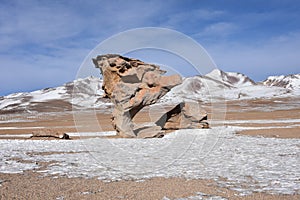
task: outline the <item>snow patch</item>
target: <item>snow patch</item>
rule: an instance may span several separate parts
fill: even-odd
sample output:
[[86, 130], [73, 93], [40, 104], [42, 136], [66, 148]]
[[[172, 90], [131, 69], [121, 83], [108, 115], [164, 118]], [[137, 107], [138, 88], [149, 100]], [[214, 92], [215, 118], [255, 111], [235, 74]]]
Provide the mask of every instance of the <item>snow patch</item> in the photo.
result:
[[30, 101], [35, 102], [45, 102], [51, 100], [55, 100], [62, 99], [62, 97], [66, 92], [65, 88], [63, 87], [58, 87], [54, 89], [49, 91], [40, 90], [29, 93], [32, 95], [33, 99]]
[[216, 121], [212, 121], [209, 123], [216, 124], [224, 123], [229, 124], [265, 124], [282, 123], [280, 124], [287, 123], [300, 123], [300, 119], [283, 119], [269, 120], [265, 120], [261, 119], [263, 120], [232, 120], [220, 121], [214, 120]]
[[67, 134], [71, 137], [92, 137], [107, 136], [115, 136], [116, 134], [116, 132], [114, 131], [110, 131], [108, 132], [75, 132], [65, 133]]
[[295, 90], [297, 90], [299, 93], [300, 87], [300, 74], [294, 74], [296, 75], [291, 75], [283, 76], [285, 75], [277, 76], [270, 76], [264, 81], [263, 82], [264, 85], [272, 86], [276, 86], [290, 89]]
[[218, 69], [216, 69], [204, 76], [209, 77], [215, 80], [222, 82], [222, 83], [230, 85], [234, 87], [239, 87], [250, 86], [255, 85], [255, 82], [245, 75], [240, 73], [232, 72], [224, 72]]
[[[44, 162], [55, 161], [56, 163], [49, 165], [47, 169], [41, 173], [57, 175], [65, 175], [69, 177], [97, 177], [101, 180], [111, 181], [124, 179], [129, 180], [137, 180], [155, 177], [183, 177], [191, 179], [213, 179], [222, 187], [227, 187], [246, 194], [253, 192], [265, 192], [275, 194], [300, 194], [300, 184], [298, 178], [300, 174], [299, 166], [300, 162], [299, 158], [300, 152], [299, 139], [286, 139], [240, 136], [233, 134], [239, 128], [231, 127], [217, 127], [206, 130], [179, 130], [160, 139], [110, 139], [98, 138], [75, 140], [0, 140], [0, 173], [18, 173], [24, 170], [29, 169], [38, 171], [35, 162], [43, 161]], [[32, 162], [21, 163], [15, 162], [10, 158], [16, 158]], [[42, 155], [38, 152], [53, 152], [53, 154]]]
[[0, 138], [29, 138], [33, 136], [33, 134], [0, 134]]

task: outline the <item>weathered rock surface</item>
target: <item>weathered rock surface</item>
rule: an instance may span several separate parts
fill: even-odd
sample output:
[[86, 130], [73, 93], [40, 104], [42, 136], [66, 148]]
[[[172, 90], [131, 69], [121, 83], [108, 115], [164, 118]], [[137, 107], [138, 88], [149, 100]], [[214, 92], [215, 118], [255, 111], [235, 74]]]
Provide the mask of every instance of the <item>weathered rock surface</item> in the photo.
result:
[[105, 92], [106, 97], [110, 98], [115, 105], [112, 119], [112, 123], [118, 134], [123, 137], [137, 137], [142, 138], [155, 137], [159, 137], [163, 136], [163, 129], [196, 128], [201, 128], [205, 127], [204, 123], [199, 123], [207, 117], [205, 111], [197, 112], [200, 109], [196, 109], [196, 104], [190, 103], [183, 103], [176, 106], [167, 113], [163, 114], [158, 121], [152, 124], [143, 126], [134, 124], [132, 120], [137, 113], [144, 107], [155, 103], [175, 86], [181, 84], [182, 80], [179, 75], [163, 76], [165, 72], [159, 68], [159, 66], [152, 64], [147, 64], [139, 60], [128, 58], [114, 54], [108, 54], [106, 55], [101, 55], [94, 59], [93, 61], [96, 67], [99, 68], [103, 77], [103, 83], [102, 88]]
[[204, 120], [207, 120], [207, 115], [206, 111], [201, 108], [198, 103], [192, 102], [182, 102], [174, 107], [174, 108], [168, 111], [159, 118], [155, 123], [163, 129], [166, 130], [187, 129], [208, 128], [210, 128], [209, 127], [208, 123]]

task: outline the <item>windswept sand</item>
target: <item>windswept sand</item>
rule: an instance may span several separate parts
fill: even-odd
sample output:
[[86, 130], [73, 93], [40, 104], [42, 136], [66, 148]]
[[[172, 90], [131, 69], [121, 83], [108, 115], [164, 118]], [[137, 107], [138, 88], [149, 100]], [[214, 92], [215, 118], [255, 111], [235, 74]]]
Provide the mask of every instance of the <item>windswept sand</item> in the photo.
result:
[[207, 198], [210, 197], [217, 196], [234, 200], [241, 199], [250, 200], [254, 199], [277, 200], [298, 200], [300, 195], [274, 195], [262, 193], [257, 193], [246, 196], [241, 196], [236, 192], [224, 188], [218, 187], [214, 181], [210, 180], [189, 180], [178, 178], [156, 178], [139, 181], [131, 181], [105, 182], [94, 179], [54, 177], [43, 177], [38, 174], [29, 172], [25, 172], [24, 174], [0, 174], [0, 179], [2, 182], [0, 188], [0, 199], [29, 199], [33, 200], [46, 199], [86, 199], [105, 200], [109, 199], [114, 200], [122, 199], [127, 200], [156, 200], [166, 197], [170, 199], [185, 198], [195, 196], [200, 192], [205, 194]]
[[237, 134], [249, 135], [254, 136], [272, 137], [281, 138], [300, 138], [300, 128], [283, 128], [279, 127], [277, 128], [268, 129], [252, 130], [248, 130], [238, 131]]

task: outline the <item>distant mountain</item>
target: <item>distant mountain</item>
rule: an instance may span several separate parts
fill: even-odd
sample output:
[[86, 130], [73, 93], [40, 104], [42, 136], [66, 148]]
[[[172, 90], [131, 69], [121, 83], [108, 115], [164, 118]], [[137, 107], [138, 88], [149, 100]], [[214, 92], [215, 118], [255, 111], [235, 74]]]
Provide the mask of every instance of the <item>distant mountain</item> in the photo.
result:
[[224, 72], [220, 70], [216, 69], [204, 76], [199, 76], [191, 77], [184, 79], [183, 83], [173, 88], [160, 102], [170, 102], [174, 101], [178, 102], [186, 99], [190, 99], [200, 101], [217, 101], [223, 99], [229, 100], [248, 99], [264, 98], [285, 97], [300, 95], [299, 93], [290, 88], [267, 87], [266, 85], [256, 83], [251, 79], [245, 75], [240, 73], [230, 72]]
[[209, 73], [204, 76], [197, 76], [191, 77], [184, 79], [183, 84], [180, 85], [174, 88], [174, 92], [181, 93], [197, 93], [208, 94], [209, 92], [213, 92], [221, 90], [225, 90], [243, 87], [248, 86], [256, 85], [256, 83], [248, 77], [245, 75], [239, 73], [229, 72], [224, 72], [218, 69], [216, 69]]
[[220, 96], [215, 93], [220, 93], [220, 91], [229, 90], [234, 88], [233, 86], [206, 76], [196, 76], [192, 77], [189, 77], [184, 79], [182, 84], [179, 85], [173, 88], [166, 96], [162, 98], [161, 102], [170, 102], [174, 101], [179, 102], [185, 99], [196, 100], [208, 100], [206, 99], [212, 96], [213, 96], [217, 98]]
[[21, 93], [16, 93], [8, 95], [9, 96], [0, 97], [0, 113], [23, 112], [28, 112], [37, 111], [42, 112], [65, 111], [75, 109], [100, 107], [104, 107], [109, 106], [108, 100], [102, 98], [103, 92], [101, 88], [102, 84], [102, 80], [98, 78], [94, 77], [89, 77], [82, 79], [78, 79], [55, 88], [48, 88], [31, 92]]
[[245, 75], [240, 73], [232, 72], [224, 72], [218, 69], [216, 69], [211, 72], [205, 75], [205, 76], [221, 82], [228, 85], [235, 87], [239, 87], [255, 85], [256, 83], [251, 79]]
[[[206, 102], [217, 101], [222, 99], [231, 100], [245, 99], [266, 98], [300, 96], [300, 74], [284, 76], [274, 76], [270, 77], [261, 83], [256, 83], [245, 75], [233, 72], [224, 72], [220, 70], [214, 70], [204, 76], [196, 76], [183, 79], [183, 83], [175, 87], [160, 100], [161, 103], [176, 103], [187, 99]], [[32, 92], [11, 94], [0, 98], [0, 114], [19, 112], [29, 113], [34, 112], [60, 112], [70, 111], [73, 109], [96, 109], [106, 111], [111, 108], [112, 104], [109, 99], [103, 98], [102, 80], [96, 77], [86, 77], [88, 78], [78, 79], [55, 88], [48, 88]]]
[[294, 74], [296, 75], [291, 75], [283, 76], [285, 75], [277, 76], [270, 76], [264, 81], [263, 82], [264, 85], [270, 86], [274, 86], [281, 87], [294, 90], [300, 90], [300, 74]]

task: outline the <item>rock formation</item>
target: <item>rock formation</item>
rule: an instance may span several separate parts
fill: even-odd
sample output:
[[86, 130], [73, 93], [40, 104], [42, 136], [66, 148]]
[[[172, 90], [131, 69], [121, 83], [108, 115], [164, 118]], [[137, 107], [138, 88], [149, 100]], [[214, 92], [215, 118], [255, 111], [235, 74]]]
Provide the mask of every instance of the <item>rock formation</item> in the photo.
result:
[[141, 138], [162, 137], [165, 129], [196, 128], [203, 128], [208, 127], [208, 124], [202, 121], [206, 119], [206, 112], [195, 108], [198, 106], [194, 103], [189, 103], [185, 102], [175, 106], [175, 107], [164, 114], [156, 121], [152, 124], [144, 125], [140, 126], [133, 123], [132, 120], [137, 113], [144, 107], [155, 103], [175, 86], [181, 84], [182, 80], [179, 75], [163, 76], [165, 72], [159, 68], [159, 66], [152, 64], [147, 64], [139, 60], [128, 58], [115, 54], [99, 55], [93, 61], [96, 67], [99, 68], [103, 77], [103, 83], [102, 88], [105, 92], [106, 97], [110, 98], [114, 104], [112, 123], [118, 134], [123, 137], [137, 137]]
[[208, 123], [204, 120], [207, 120], [207, 115], [206, 111], [201, 108], [198, 103], [192, 102], [182, 102], [161, 116], [155, 123], [160, 126], [163, 130], [167, 130], [186, 129], [205, 128], [209, 128], [209, 127]]

